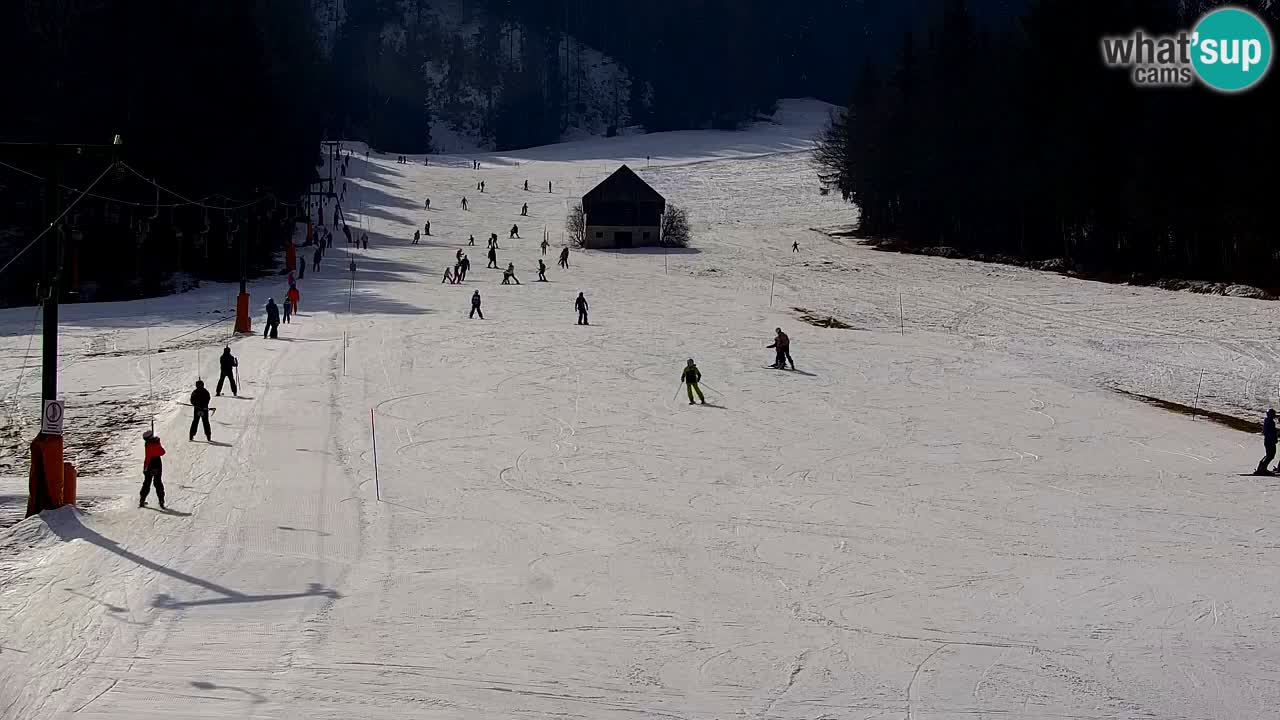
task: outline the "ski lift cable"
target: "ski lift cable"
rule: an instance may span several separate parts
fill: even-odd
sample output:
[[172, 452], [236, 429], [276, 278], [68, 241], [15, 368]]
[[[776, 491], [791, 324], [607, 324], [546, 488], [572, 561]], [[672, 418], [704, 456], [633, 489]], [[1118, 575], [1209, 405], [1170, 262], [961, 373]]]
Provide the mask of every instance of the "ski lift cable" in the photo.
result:
[[[91, 192], [72, 186], [59, 183], [61, 189], [71, 192], [83, 194], [89, 197], [132, 207], [142, 207], [150, 203], [138, 202]], [[183, 198], [184, 202], [168, 203], [159, 203], [157, 197], [156, 202], [149, 204], [156, 208], [174, 208], [194, 205], [202, 207], [217, 209], [241, 209], [239, 208], [225, 208], [207, 205], [202, 201], [215, 197], [221, 197], [234, 202], [233, 198], [217, 193], [205, 197], [200, 201], [191, 200]], [[43, 182], [47, 179], [40, 175], [0, 160], [0, 165], [36, 180]], [[298, 203], [285, 202], [272, 193], [268, 193], [252, 202], [240, 207], [243, 207], [269, 199], [287, 207], [296, 208]], [[154, 181], [144, 178], [142, 179], [155, 186], [158, 194], [161, 187]], [[139, 174], [134, 169], [128, 168], [132, 172]], [[180, 198], [176, 193], [171, 193]]]
[[23, 358], [23, 363], [18, 376], [13, 394], [13, 399], [9, 411], [9, 422], [10, 426], [14, 426], [14, 412], [20, 402], [20, 393], [29, 359], [30, 359], [31, 349], [39, 320], [43, 308], [41, 303], [37, 303], [29, 336], [28, 346]]
[[81, 201], [87, 196], [88, 191], [94, 187], [115, 167], [116, 162], [112, 161], [91, 185], [74, 200], [68, 206], [65, 210], [29, 243], [0, 268], [0, 273], [2, 273], [15, 262], [51, 230], [56, 227], [71, 211]]

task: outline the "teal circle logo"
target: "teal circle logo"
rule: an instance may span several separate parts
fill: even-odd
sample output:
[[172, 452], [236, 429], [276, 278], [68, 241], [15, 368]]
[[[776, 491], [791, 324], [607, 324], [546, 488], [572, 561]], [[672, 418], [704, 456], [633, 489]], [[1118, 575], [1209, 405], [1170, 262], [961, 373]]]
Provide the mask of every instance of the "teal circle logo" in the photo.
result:
[[1266, 24], [1256, 15], [1244, 9], [1228, 7], [1210, 12], [1202, 18], [1193, 31], [1192, 64], [1201, 80], [1210, 88], [1223, 92], [1239, 92], [1254, 86], [1267, 74], [1272, 58], [1272, 39]]

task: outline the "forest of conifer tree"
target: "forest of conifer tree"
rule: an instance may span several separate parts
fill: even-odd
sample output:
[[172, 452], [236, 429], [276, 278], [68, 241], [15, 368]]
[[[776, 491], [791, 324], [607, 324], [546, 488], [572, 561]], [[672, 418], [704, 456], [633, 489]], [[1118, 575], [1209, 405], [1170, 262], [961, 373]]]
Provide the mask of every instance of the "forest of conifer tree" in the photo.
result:
[[[1073, 0], [1036, 0], [1016, 23], [999, 29], [983, 28], [963, 0], [950, 0], [925, 32], [906, 36], [896, 58], [886, 62], [866, 62], [854, 73], [847, 110], [836, 114], [816, 157], [825, 182], [861, 208], [860, 233], [894, 247], [1033, 261], [1091, 276], [1143, 282], [1182, 278], [1280, 288], [1271, 184], [1263, 180], [1280, 158], [1274, 124], [1280, 105], [1280, 88], [1271, 78], [1246, 93], [1226, 95], [1204, 88], [1135, 88], [1127, 74], [1104, 66], [1098, 39], [1143, 28], [1154, 34], [1186, 29], [1217, 3], [1144, 0], [1084, 3]], [[1280, 21], [1280, 5], [1247, 2], [1271, 24]]]

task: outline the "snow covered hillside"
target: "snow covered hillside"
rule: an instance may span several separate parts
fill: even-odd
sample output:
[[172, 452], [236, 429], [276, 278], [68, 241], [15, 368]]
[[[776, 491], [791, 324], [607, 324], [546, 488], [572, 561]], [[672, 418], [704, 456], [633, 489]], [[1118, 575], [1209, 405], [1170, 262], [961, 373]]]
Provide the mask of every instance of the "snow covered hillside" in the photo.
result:
[[[80, 482], [91, 511], [59, 510], [0, 531], [0, 718], [724, 718], [1279, 718], [1276, 479], [1245, 476], [1261, 456], [1257, 437], [1133, 401], [1116, 388], [1252, 418], [1277, 398], [1273, 303], [1098, 284], [1016, 268], [878, 252], [812, 229], [851, 224], [857, 211], [819, 192], [808, 149], [828, 106], [789, 100], [775, 122], [740, 133], [686, 132], [577, 142], [502, 155], [352, 159], [346, 218], [370, 234], [352, 281], [343, 244], [301, 282], [301, 311], [276, 340], [232, 339], [242, 375], [241, 398], [216, 397], [212, 444], [187, 442], [185, 397], [198, 373], [212, 380], [229, 323], [197, 331], [230, 306], [232, 288], [217, 285], [158, 301], [64, 307], [62, 377], [70, 433], [98, 433], [99, 467]], [[624, 161], [691, 216], [697, 236], [690, 251], [571, 252], [569, 270], [555, 267], [566, 206]], [[9, 394], [25, 366], [17, 417], [35, 417], [39, 338], [31, 339], [33, 308], [0, 310], [0, 386]], [[169, 512], [137, 508], [142, 432], [153, 412], [165, 446]], [[710, 405], [689, 407], [677, 381], [687, 358], [698, 360]], [[504, 286], [482, 257], [491, 232], [523, 284]], [[797, 372], [768, 370], [775, 326], [790, 333]], [[463, 286], [440, 283], [460, 247], [474, 264]], [[22, 499], [25, 464], [7, 465], [0, 498]], [[533, 282], [544, 227], [553, 241], [547, 284]], [[253, 284], [253, 308], [286, 289], [274, 279]], [[591, 303], [591, 326], [574, 325], [577, 292]], [[470, 295], [480, 290], [485, 320], [467, 318]], [[427, 219], [432, 235], [408, 244]]]

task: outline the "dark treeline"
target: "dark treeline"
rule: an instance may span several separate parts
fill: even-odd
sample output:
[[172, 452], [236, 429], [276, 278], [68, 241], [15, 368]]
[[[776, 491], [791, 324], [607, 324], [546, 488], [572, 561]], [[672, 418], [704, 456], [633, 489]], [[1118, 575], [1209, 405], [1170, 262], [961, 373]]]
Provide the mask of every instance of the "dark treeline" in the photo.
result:
[[[856, 70], [848, 110], [835, 116], [817, 157], [824, 181], [860, 207], [862, 234], [914, 248], [946, 246], [967, 254], [1002, 255], [1030, 261], [1065, 260], [1066, 268], [1096, 276], [1123, 278], [1186, 278], [1279, 287], [1272, 185], [1264, 179], [1280, 158], [1275, 124], [1280, 105], [1280, 87], [1273, 76], [1242, 95], [1220, 95], [1204, 87], [1157, 89], [1133, 87], [1126, 71], [1107, 69], [1100, 59], [1099, 37], [1132, 33], [1138, 27], [1155, 34], [1184, 30], [1219, 2], [1039, 0], [1030, 4], [1018, 24], [994, 30], [982, 27], [962, 0], [951, 0], [929, 31], [906, 37], [895, 61], [865, 63]], [[1245, 2], [1275, 26], [1280, 19], [1280, 5]]]
[[[314, 176], [318, 145], [326, 123], [320, 103], [327, 78], [310, 23], [309, 0], [174, 2], [166, 0], [18, 0], [0, 4], [0, 26], [7, 30], [0, 52], [6, 72], [6, 100], [0, 132], [0, 160], [46, 178], [56, 173], [65, 187], [85, 188], [116, 157], [182, 195], [227, 208], [269, 193], [294, 202]], [[229, 231], [237, 231], [250, 241], [248, 255], [253, 268], [263, 268], [289, 229], [289, 213], [271, 200], [233, 212], [212, 211], [189, 205], [155, 208], [182, 202], [121, 169], [107, 175], [94, 193], [144, 205], [140, 207], [89, 197], [59, 227], [62, 249], [62, 290], [66, 299], [118, 298], [166, 292], [184, 275], [224, 279], [238, 278], [239, 256]], [[46, 183], [0, 165], [0, 262], [6, 262], [50, 220]], [[40, 247], [35, 247], [4, 274], [2, 302], [32, 303], [42, 264]], [[117, 133], [123, 141], [122, 147], [48, 147], [46, 143], [110, 144]], [[55, 200], [64, 209], [79, 193], [62, 189]]]
[[[405, 3], [371, 0], [347, 5], [347, 19], [336, 34], [335, 71], [344, 78], [340, 95], [352, 134], [385, 149], [418, 153], [427, 150], [426, 109], [420, 105], [423, 63], [431, 62], [450, 68], [437, 95], [442, 106], [465, 102], [472, 92], [483, 96], [478, 134], [501, 150], [554, 142], [587, 112], [587, 105], [603, 106], [605, 126], [616, 128], [627, 119], [652, 131], [700, 128], [735, 128], [770, 110], [778, 98], [812, 96], [838, 103], [846, 100], [848, 67], [854, 58], [891, 54], [903, 32], [917, 25], [940, 0], [808, 0], [794, 4], [768, 0], [610, 0], [477, 0], [466, 4], [466, 32], [449, 31], [436, 17], [445, 10], [430, 0]], [[624, 68], [628, 79], [600, 89], [590, 82], [597, 56], [598, 50]], [[1007, 15], [1011, 0], [974, 0], [979, 13], [991, 21]]]
[[[778, 98], [809, 96], [843, 104], [847, 90], [847, 69], [854, 58], [886, 56], [937, 0], [808, 0], [791, 4], [774, 0], [694, 0], [658, 2], [651, 0], [615, 0], [607, 3], [576, 0], [484, 0], [495, 17], [511, 17], [544, 36], [542, 48], [554, 48], [554, 38], [570, 35], [561, 64], [570, 71], [557, 78], [539, 75], [520, 85], [529, 96], [524, 103], [543, 106], [533, 138], [520, 140], [529, 144], [553, 139], [565, 128], [556, 125], [557, 112], [577, 101], [580, 83], [575, 83], [576, 64], [582, 63], [579, 42], [600, 50], [626, 67], [633, 82], [618, 91], [617, 103], [628, 108], [633, 121], [651, 131], [697, 128], [732, 129], [770, 111]], [[1009, 0], [976, 0], [977, 12], [993, 22], [1008, 13]], [[508, 125], [500, 122], [495, 129], [500, 144], [515, 145], [507, 142]]]

